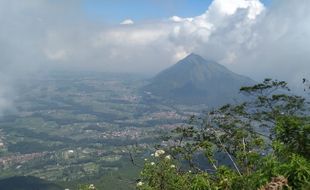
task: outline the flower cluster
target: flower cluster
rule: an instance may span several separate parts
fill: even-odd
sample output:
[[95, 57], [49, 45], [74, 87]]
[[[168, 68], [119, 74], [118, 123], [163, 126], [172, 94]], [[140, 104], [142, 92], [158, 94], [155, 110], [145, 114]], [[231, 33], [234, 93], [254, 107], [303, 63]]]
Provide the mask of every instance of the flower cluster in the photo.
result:
[[160, 157], [160, 156], [165, 154], [165, 151], [163, 150], [156, 150], [154, 155], [156, 156], [154, 157]]
[[141, 181], [137, 183], [137, 187], [139, 187], [143, 186], [143, 182]]
[[164, 158], [167, 160], [171, 160], [171, 155], [168, 155]]
[[95, 190], [96, 189], [94, 185], [95, 184], [90, 184], [88, 188], [90, 190]]
[[[157, 176], [164, 176], [169, 178], [176, 174], [178, 170], [175, 168], [177, 168], [173, 161], [175, 161], [172, 156], [165, 151], [166, 150], [159, 149], [152, 153], [150, 158], [145, 158], [144, 161], [145, 161], [145, 165], [144, 170], [140, 173], [143, 180], [139, 180], [136, 185], [137, 189], [141, 190], [144, 189], [148, 189], [149, 186], [153, 186], [147, 182], [152, 178], [160, 179], [162, 178]], [[160, 183], [158, 180], [158, 182], [152, 181], [155, 183]]]

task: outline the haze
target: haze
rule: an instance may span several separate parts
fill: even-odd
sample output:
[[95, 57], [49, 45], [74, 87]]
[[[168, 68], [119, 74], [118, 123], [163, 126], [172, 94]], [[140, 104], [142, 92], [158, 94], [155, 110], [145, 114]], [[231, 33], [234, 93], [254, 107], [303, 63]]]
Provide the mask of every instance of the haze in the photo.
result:
[[[257, 80], [269, 77], [285, 80], [295, 85], [310, 72], [310, 48], [310, 1], [306, 0], [293, 1], [289, 0], [275, 0], [268, 3], [257, 0], [237, 0], [233, 3], [229, 0], [215, 0], [207, 4], [202, 13], [187, 12], [182, 15], [174, 15], [179, 12], [172, 8], [177, 5], [177, 1], [168, 1], [150, 2], [159, 12], [164, 10], [163, 14], [135, 18], [131, 18], [132, 13], [123, 12], [124, 18], [110, 18], [108, 14], [90, 14], [85, 9], [85, 3], [90, 3], [82, 0], [55, 1], [47, 0], [29, 0], [25, 1], [13, 0], [0, 0], [0, 111], [10, 107], [15, 86], [21, 76], [28, 76], [34, 73], [46, 73], [52, 70], [93, 70], [105, 72], [123, 72], [153, 75], [172, 65], [192, 52], [199, 54], [207, 59], [216, 61], [237, 73], [245, 75]], [[130, 3], [127, 2], [123, 4], [118, 1], [112, 6], [121, 10]], [[142, 1], [131, 1], [134, 7]], [[187, 6], [186, 2], [182, 1], [179, 6]], [[95, 11], [100, 13], [100, 9]]]

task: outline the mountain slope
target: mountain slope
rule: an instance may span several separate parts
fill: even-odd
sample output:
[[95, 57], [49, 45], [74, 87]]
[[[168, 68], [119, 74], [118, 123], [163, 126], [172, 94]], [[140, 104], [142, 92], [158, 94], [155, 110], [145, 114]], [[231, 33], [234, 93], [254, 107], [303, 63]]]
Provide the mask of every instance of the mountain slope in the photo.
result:
[[27, 176], [16, 176], [18, 177], [13, 177], [5, 179], [0, 180], [0, 189], [3, 190], [62, 190], [65, 188], [63, 188], [58, 185], [52, 183], [35, 177]]
[[144, 91], [148, 91], [155, 95], [180, 103], [189, 104], [199, 104], [203, 103], [212, 106], [217, 106], [226, 103], [232, 102], [236, 99], [240, 99], [240, 95], [238, 93], [241, 86], [250, 85], [255, 83], [253, 80], [247, 77], [236, 74], [229, 70], [225, 67], [213, 61], [209, 61], [196, 54], [191, 54], [171, 67], [163, 71], [153, 78], [148, 85], [144, 87]]

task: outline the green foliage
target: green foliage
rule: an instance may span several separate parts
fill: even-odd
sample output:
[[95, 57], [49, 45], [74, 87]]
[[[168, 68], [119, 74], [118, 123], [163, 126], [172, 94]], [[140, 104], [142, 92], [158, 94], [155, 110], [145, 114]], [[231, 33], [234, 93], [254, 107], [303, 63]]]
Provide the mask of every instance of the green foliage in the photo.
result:
[[[226, 105], [214, 111], [207, 113], [205, 117], [191, 117], [188, 124], [175, 129], [167, 143], [169, 147], [160, 147], [161, 155], [155, 154], [150, 161], [146, 161], [141, 176], [142, 180], [137, 184], [137, 188], [143, 190], [185, 189], [204, 190], [252, 189], [268, 189], [268, 185], [277, 185], [282, 189], [305, 189], [310, 186], [309, 141], [310, 128], [306, 102], [303, 97], [291, 95], [286, 82], [267, 79], [261, 83], [250, 87], [241, 87], [241, 92], [250, 96], [250, 101], [237, 105]], [[226, 159], [220, 159], [221, 154]]]
[[279, 173], [280, 173], [287, 177], [292, 187], [296, 187], [296, 189], [305, 189], [306, 187], [310, 188], [310, 165], [309, 160], [307, 160], [301, 156], [297, 155], [292, 155], [288, 162], [282, 163], [279, 167]]
[[297, 154], [299, 154], [309, 159], [310, 159], [310, 140], [309, 136], [310, 132], [310, 125], [309, 121], [305, 118], [290, 116], [291, 117], [285, 116], [283, 117], [278, 117], [277, 122], [275, 129], [275, 133], [278, 144], [279, 143], [283, 145], [282, 151], [289, 152], [293, 152]]
[[154, 162], [146, 162], [145, 166], [145, 170], [142, 173], [143, 178], [148, 180], [147, 188], [146, 189], [153, 187], [157, 189], [185, 189], [188, 187], [186, 176], [182, 175], [178, 175], [178, 173], [174, 166], [170, 161], [166, 159], [162, 159]]

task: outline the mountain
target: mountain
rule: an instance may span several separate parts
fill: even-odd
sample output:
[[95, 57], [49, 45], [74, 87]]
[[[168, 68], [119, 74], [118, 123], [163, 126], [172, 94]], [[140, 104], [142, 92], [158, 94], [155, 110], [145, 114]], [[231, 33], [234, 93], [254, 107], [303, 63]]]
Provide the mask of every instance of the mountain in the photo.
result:
[[240, 99], [241, 95], [239, 93], [240, 87], [255, 84], [253, 80], [248, 77], [236, 74], [225, 67], [213, 61], [207, 60], [196, 54], [191, 54], [184, 59], [180, 61], [171, 67], [161, 72], [152, 79], [149, 84], [143, 87], [143, 91], [151, 93], [153, 95], [161, 97], [178, 103], [189, 104], [206, 104], [209, 106], [216, 106], [235, 101]]

